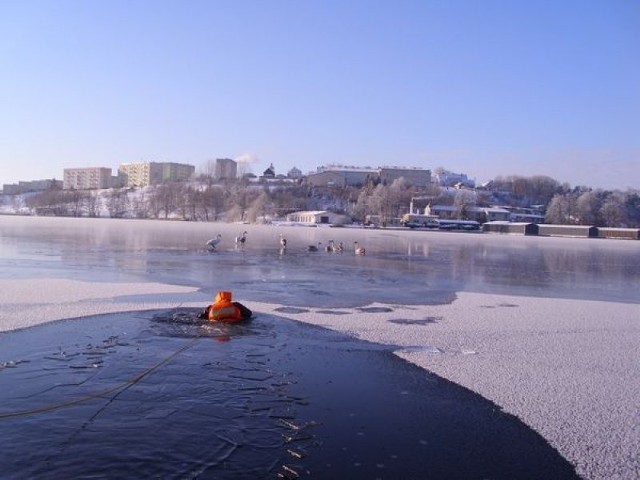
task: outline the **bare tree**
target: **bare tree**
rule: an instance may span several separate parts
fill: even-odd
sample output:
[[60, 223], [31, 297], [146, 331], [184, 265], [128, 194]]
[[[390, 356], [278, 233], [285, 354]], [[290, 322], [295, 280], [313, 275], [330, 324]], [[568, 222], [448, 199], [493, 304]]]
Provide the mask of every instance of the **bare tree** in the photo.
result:
[[36, 215], [69, 216], [70, 214], [68, 192], [66, 191], [50, 190], [27, 198], [25, 202], [26, 206], [34, 211]]
[[111, 218], [122, 218], [126, 216], [128, 204], [127, 193], [126, 189], [112, 189], [107, 196], [106, 205], [108, 213]]
[[66, 196], [71, 209], [71, 214], [75, 217], [79, 217], [83, 216], [87, 203], [88, 198], [90, 195], [90, 193], [86, 191], [76, 190], [68, 190]]
[[364, 218], [371, 215], [379, 217], [380, 225], [385, 226], [393, 223], [395, 219], [399, 218], [402, 212], [407, 211], [413, 193], [410, 185], [404, 178], [400, 178], [393, 181], [390, 185], [378, 184], [371, 190], [370, 188], [363, 188], [360, 193], [356, 206], [356, 210], [361, 216], [364, 212]]
[[244, 221], [247, 210], [252, 200], [250, 190], [246, 188], [243, 188], [239, 185], [235, 185], [228, 189], [230, 194], [227, 198], [227, 221]]
[[87, 191], [86, 194], [86, 210], [89, 217], [98, 217], [100, 214], [100, 197], [98, 191]]
[[252, 201], [247, 211], [247, 215], [246, 220], [252, 223], [256, 223], [256, 221], [260, 218], [264, 219], [266, 212], [267, 205], [269, 204], [269, 198], [266, 192], [262, 191], [259, 196]]
[[640, 227], [640, 196], [638, 192], [629, 191], [626, 195], [625, 202], [624, 200], [625, 208], [625, 217], [628, 222], [629, 226], [636, 228]]
[[603, 202], [599, 212], [604, 226], [611, 227], [619, 227], [626, 223], [624, 202], [620, 195], [616, 194], [609, 194]]
[[575, 224], [576, 220], [575, 213], [576, 213], [575, 202], [575, 197], [571, 194], [556, 194], [552, 199], [547, 208], [545, 219], [545, 223], [558, 224]]
[[299, 184], [286, 187], [278, 188], [266, 191], [271, 203], [271, 212], [275, 215], [281, 217], [291, 212], [310, 209], [311, 188], [306, 184]]
[[586, 225], [602, 225], [599, 216], [602, 205], [601, 196], [597, 193], [593, 191], [587, 191], [580, 194], [576, 200], [576, 219], [579, 224]]
[[560, 183], [551, 177], [539, 175], [540, 176], [534, 176], [530, 178], [531, 188], [530, 199], [531, 197], [531, 204], [547, 205], [551, 200], [555, 194], [559, 192], [560, 188]]
[[561, 189], [559, 182], [547, 176], [537, 175], [539, 176], [526, 177], [513, 175], [505, 177], [499, 176], [494, 179], [493, 184], [493, 188], [495, 192], [509, 195], [510, 203], [520, 206], [525, 207], [537, 204], [540, 205], [547, 205], [556, 193], [560, 193]]
[[177, 211], [179, 207], [181, 188], [178, 183], [168, 183], [166, 184], [158, 185], [154, 190], [149, 199], [149, 205], [152, 215], [156, 218], [160, 218], [161, 214], [166, 219]]
[[[223, 212], [225, 202], [224, 193], [222, 189], [217, 187], [213, 187], [205, 191], [203, 200], [204, 204], [212, 214], [212, 218], [214, 221], [217, 217], [217, 215]], [[209, 214], [207, 214], [207, 218], [209, 218]]]
[[148, 200], [146, 195], [141, 191], [140, 194], [133, 198], [131, 200], [130, 204], [133, 218], [143, 219], [144, 218], [149, 218], [150, 214], [150, 206], [152, 202]]
[[464, 190], [459, 190], [456, 194], [453, 205], [455, 208], [455, 218], [465, 220], [469, 218], [469, 208], [475, 206], [475, 196], [472, 191]]
[[214, 183], [216, 168], [216, 159], [207, 159], [205, 163], [202, 168], [202, 176], [208, 186], [211, 187]]
[[364, 187], [360, 191], [356, 202], [352, 209], [352, 216], [363, 223], [367, 216], [374, 214], [374, 212], [377, 212], [376, 207], [371, 200], [373, 189], [370, 190], [368, 187]]

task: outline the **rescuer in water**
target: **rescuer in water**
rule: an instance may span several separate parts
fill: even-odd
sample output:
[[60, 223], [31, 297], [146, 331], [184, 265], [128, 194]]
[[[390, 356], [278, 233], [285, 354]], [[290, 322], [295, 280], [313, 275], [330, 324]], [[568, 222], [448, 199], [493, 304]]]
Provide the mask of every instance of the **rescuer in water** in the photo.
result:
[[199, 318], [207, 319], [213, 322], [236, 323], [241, 321], [250, 319], [252, 315], [252, 311], [240, 303], [232, 301], [232, 292], [228, 291], [219, 291], [216, 296], [213, 304], [208, 306], [199, 314]]

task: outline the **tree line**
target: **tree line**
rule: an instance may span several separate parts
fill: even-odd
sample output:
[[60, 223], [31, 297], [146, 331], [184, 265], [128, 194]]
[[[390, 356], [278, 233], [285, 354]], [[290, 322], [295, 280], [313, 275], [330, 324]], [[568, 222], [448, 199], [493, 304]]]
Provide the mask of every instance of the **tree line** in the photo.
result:
[[91, 217], [176, 219], [195, 221], [246, 221], [252, 223], [284, 218], [288, 213], [303, 210], [327, 210], [347, 215], [357, 222], [364, 222], [374, 215], [383, 224], [387, 224], [407, 213], [412, 198], [420, 197], [432, 204], [453, 206], [456, 217], [464, 220], [469, 206], [488, 207], [492, 206], [535, 207], [546, 212], [545, 223], [640, 228], [640, 195], [638, 190], [614, 191], [568, 186], [546, 176], [525, 177], [521, 176], [498, 177], [481, 189], [445, 189], [434, 185], [416, 186], [401, 178], [387, 184], [374, 177], [370, 178], [361, 186], [312, 186], [303, 181], [289, 184], [250, 183], [246, 180], [215, 182], [210, 176], [202, 176], [195, 181], [170, 183], [145, 188], [117, 188], [97, 191], [81, 190], [51, 190], [26, 197], [26, 205], [36, 215]]

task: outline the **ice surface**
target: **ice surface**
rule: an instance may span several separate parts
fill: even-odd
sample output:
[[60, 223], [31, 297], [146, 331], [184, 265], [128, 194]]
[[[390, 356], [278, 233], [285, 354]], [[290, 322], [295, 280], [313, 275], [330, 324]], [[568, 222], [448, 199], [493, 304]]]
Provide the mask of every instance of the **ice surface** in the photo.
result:
[[[398, 356], [482, 395], [516, 416], [544, 436], [586, 478], [638, 478], [640, 437], [638, 418], [640, 343], [640, 255], [637, 242], [576, 239], [523, 238], [432, 232], [357, 231], [350, 229], [313, 229], [240, 226], [249, 231], [247, 245], [239, 252], [231, 242], [239, 226], [186, 225], [149, 222], [147, 232], [137, 230], [143, 222], [103, 223], [74, 231], [67, 222], [44, 221], [37, 227], [49, 240], [34, 240], [30, 226], [21, 223], [12, 237], [5, 228], [0, 245], [5, 254], [0, 275], [0, 330], [5, 331], [57, 320], [103, 313], [204, 306], [219, 288], [232, 288], [236, 297], [257, 313], [271, 314], [343, 332], [362, 340], [396, 346]], [[357, 238], [367, 249], [367, 255], [307, 253], [302, 246], [317, 240], [325, 242], [330, 238], [347, 242]], [[227, 241], [214, 255], [203, 250], [202, 242], [220, 230]], [[282, 256], [276, 247], [280, 232], [289, 236], [289, 250]], [[16, 360], [1, 357], [0, 362]]]

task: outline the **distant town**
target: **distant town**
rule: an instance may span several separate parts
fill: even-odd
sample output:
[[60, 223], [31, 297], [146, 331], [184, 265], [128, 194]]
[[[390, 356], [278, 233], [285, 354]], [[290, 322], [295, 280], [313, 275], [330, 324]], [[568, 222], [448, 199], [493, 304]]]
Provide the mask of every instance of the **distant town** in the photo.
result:
[[168, 162], [122, 163], [114, 176], [111, 167], [64, 168], [62, 179], [33, 180], [3, 185], [0, 213], [10, 214], [128, 218], [154, 218], [195, 221], [218, 221], [260, 223], [284, 222], [304, 224], [360, 225], [382, 227], [429, 228], [531, 233], [546, 224], [573, 226], [572, 234], [594, 236], [593, 228], [640, 229], [640, 190], [608, 191], [562, 184], [547, 176], [518, 176], [498, 177], [479, 186], [465, 174], [451, 172], [441, 167], [433, 169], [384, 166], [375, 168], [327, 164], [306, 175], [294, 167], [285, 174], [278, 174], [272, 163], [260, 176], [242, 171], [244, 165], [229, 158], [208, 161], [198, 174], [194, 165]]

